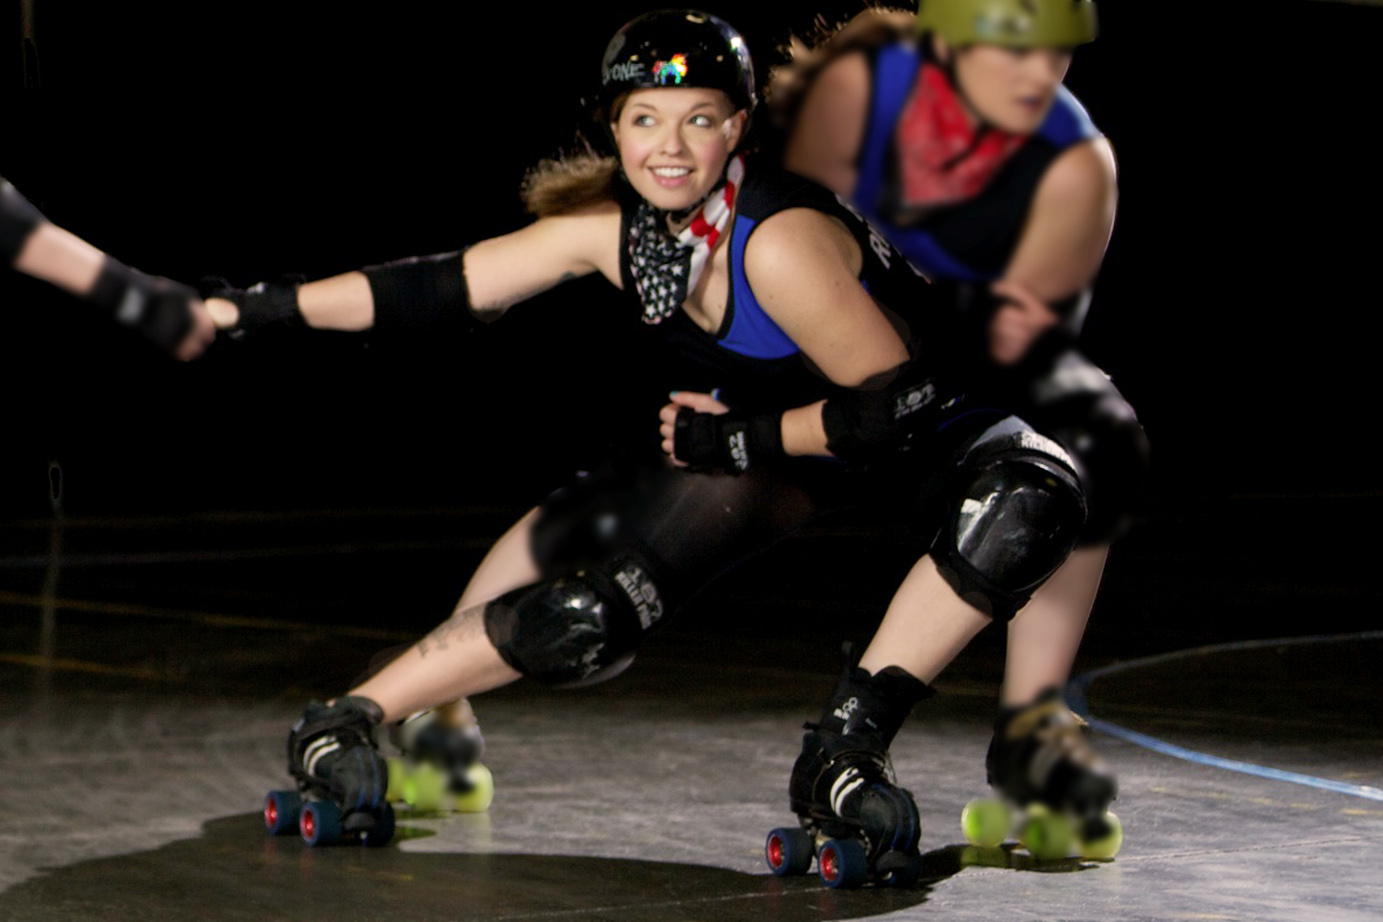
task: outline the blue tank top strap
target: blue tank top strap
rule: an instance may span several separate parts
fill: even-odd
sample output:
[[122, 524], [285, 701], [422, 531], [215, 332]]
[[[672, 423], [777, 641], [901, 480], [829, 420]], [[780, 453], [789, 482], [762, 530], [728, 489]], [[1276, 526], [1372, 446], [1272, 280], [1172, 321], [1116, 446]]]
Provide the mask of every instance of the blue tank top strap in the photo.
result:
[[1038, 131], [1038, 135], [1060, 149], [1101, 136], [1100, 132], [1084, 107], [1064, 85], [1059, 85], [1051, 111]]
[[[858, 203], [875, 203], [880, 195], [888, 150], [899, 119], [914, 85], [916, 74], [922, 63], [922, 57], [916, 46], [909, 42], [898, 42], [880, 48], [875, 55], [871, 86], [872, 104], [865, 136], [857, 162], [858, 170], [857, 186], [853, 198]], [[870, 207], [864, 210], [869, 219], [874, 219], [874, 209]]]
[[729, 264], [731, 269], [732, 291], [727, 307], [728, 330], [723, 327], [719, 345], [734, 352], [753, 358], [772, 359], [781, 358], [798, 353], [800, 349], [765, 312], [752, 291], [743, 268], [745, 249], [749, 238], [758, 223], [755, 219], [742, 214], [737, 214], [733, 226]]

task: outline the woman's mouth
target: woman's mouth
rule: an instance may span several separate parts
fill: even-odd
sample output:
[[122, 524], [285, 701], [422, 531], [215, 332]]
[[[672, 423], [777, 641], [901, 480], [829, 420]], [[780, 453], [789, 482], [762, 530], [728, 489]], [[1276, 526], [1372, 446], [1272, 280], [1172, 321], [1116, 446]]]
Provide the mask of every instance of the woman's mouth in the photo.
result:
[[650, 170], [659, 186], [671, 188], [682, 186], [687, 182], [692, 171], [690, 167], [654, 167]]

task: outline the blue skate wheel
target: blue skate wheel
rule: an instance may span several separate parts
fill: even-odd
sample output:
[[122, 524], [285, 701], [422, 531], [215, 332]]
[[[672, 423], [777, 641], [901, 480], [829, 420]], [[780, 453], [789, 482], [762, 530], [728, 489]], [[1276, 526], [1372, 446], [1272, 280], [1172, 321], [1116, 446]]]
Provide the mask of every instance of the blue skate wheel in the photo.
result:
[[765, 855], [768, 866], [776, 876], [802, 875], [809, 871], [813, 857], [814, 837], [805, 830], [800, 828], [776, 828], [769, 833], [765, 845]]
[[303, 806], [300, 819], [300, 834], [308, 846], [332, 845], [341, 842], [343, 835], [340, 809], [333, 803], [326, 801], [314, 801]]
[[299, 792], [295, 791], [270, 791], [266, 797], [263, 812], [267, 834], [272, 835], [283, 835], [290, 834], [298, 830], [301, 807], [301, 798]]
[[867, 881], [869, 871], [867, 855], [863, 843], [853, 839], [835, 839], [827, 841], [822, 847], [818, 855], [818, 873], [825, 884], [833, 889], [858, 887]]
[[392, 805], [386, 802], [374, 811], [374, 822], [372, 827], [361, 832], [361, 840], [364, 845], [371, 847], [382, 847], [392, 840], [395, 832], [395, 815]]

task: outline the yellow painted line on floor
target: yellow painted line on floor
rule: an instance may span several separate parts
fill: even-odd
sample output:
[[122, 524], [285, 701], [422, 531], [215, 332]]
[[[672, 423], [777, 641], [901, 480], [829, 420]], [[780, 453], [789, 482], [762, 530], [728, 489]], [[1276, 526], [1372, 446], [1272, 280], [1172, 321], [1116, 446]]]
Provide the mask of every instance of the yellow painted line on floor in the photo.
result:
[[311, 631], [341, 636], [404, 642], [418, 638], [417, 634], [388, 630], [295, 621], [245, 617], [163, 609], [133, 604], [100, 602], [46, 597], [42, 595], [0, 591], [0, 605], [10, 605], [42, 608], [50, 605], [61, 610], [191, 622], [226, 628], [246, 628], [277, 631]]
[[0, 662], [48, 670], [53, 670], [124, 677], [174, 683], [181, 680], [156, 670], [132, 667], [117, 667], [77, 660], [47, 657], [35, 655], [8, 653], [0, 653]]

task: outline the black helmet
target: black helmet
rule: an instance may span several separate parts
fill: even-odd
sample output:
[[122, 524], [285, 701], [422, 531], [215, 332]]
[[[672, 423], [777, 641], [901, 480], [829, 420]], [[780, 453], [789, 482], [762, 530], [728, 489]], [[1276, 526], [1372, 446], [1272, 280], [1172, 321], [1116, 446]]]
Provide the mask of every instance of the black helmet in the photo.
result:
[[753, 110], [757, 96], [752, 64], [746, 43], [738, 31], [718, 17], [694, 10], [662, 10], [641, 15], [622, 27], [607, 45], [602, 64], [602, 106], [607, 110], [620, 95], [638, 89], [677, 86], [717, 89], [725, 92], [736, 109]]

